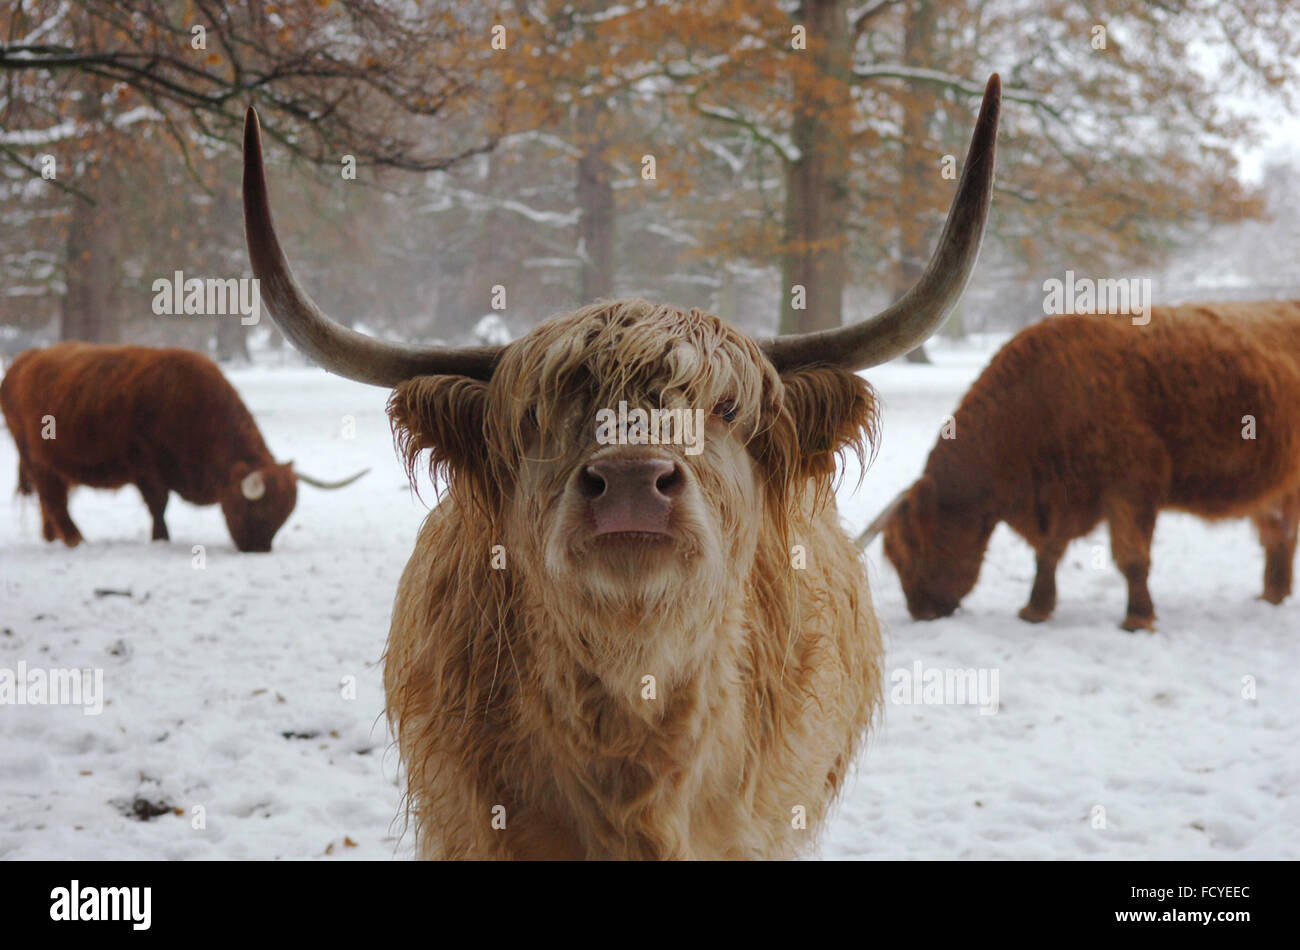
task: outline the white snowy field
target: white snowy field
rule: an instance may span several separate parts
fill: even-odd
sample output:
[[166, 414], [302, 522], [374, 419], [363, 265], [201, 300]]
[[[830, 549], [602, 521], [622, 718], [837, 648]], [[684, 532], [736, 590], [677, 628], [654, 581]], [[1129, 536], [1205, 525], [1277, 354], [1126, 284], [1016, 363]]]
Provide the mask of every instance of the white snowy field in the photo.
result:
[[[326, 479], [371, 466], [370, 476], [338, 492], [300, 488], [298, 507], [267, 556], [236, 553], [218, 510], [170, 501], [170, 543], [150, 543], [148, 514], [136, 491], [77, 491], [70, 509], [87, 542], [73, 551], [41, 540], [38, 505], [14, 495], [17, 457], [6, 432], [0, 441], [0, 668], [101, 668], [106, 699], [98, 717], [74, 707], [0, 705], [0, 857], [13, 858], [389, 858], [411, 855], [399, 816], [398, 762], [385, 728], [379, 668], [393, 593], [426, 507], [406, 489], [383, 411], [386, 393], [304, 368], [230, 372], [276, 455]], [[1072, 547], [1060, 569], [1057, 617], [1036, 627], [1015, 619], [1032, 582], [1033, 552], [1004, 526], [995, 534], [979, 584], [954, 617], [927, 624], [909, 620], [896, 577], [875, 543], [869, 551], [873, 592], [888, 638], [887, 670], [980, 669], [998, 674], [998, 712], [982, 716], [977, 705], [887, 705], [821, 843], [826, 858], [1300, 858], [1300, 703], [1290, 679], [1300, 667], [1300, 601], [1276, 608], [1259, 601], [1263, 558], [1248, 522], [1210, 526], [1188, 516], [1164, 514], [1157, 528], [1151, 584], [1160, 631], [1136, 636], [1118, 630], [1126, 591], [1107, 554], [1095, 568], [1093, 546], [1106, 544], [1104, 529]], [[851, 471], [839, 496], [846, 526], [854, 532], [919, 473], [942, 421], [991, 354], [988, 346], [938, 350], [936, 367], [892, 365], [867, 373], [884, 400], [883, 443], [861, 488]], [[143, 801], [173, 809], [145, 821], [133, 812]], [[196, 571], [191, 546], [204, 545], [207, 567]], [[1256, 699], [1242, 698], [1245, 677], [1254, 677]]]

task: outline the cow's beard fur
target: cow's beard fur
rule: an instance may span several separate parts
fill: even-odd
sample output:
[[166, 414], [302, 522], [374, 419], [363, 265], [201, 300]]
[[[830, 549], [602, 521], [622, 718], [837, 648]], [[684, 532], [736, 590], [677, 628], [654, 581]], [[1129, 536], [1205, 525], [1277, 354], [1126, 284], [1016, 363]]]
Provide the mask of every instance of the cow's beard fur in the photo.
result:
[[[694, 557], [682, 553], [682, 547], [666, 541], [653, 552], [622, 550], [607, 553], [589, 548], [580, 560], [546, 565], [534, 580], [530, 574], [523, 581], [524, 601], [540, 628], [548, 631], [538, 639], [601, 679], [614, 696], [622, 696], [638, 705], [642, 679], [649, 675], [665, 687], [675, 686], [694, 675], [715, 647], [714, 641], [730, 610], [743, 602], [746, 578], [754, 555], [752, 536], [747, 550], [716, 551]], [[555, 594], [579, 591], [578, 596]]]

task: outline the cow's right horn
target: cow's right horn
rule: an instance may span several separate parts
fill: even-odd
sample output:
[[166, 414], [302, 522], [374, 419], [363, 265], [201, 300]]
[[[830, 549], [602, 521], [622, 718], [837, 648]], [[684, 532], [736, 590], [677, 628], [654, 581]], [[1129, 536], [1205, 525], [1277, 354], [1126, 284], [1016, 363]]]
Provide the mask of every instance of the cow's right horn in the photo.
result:
[[503, 348], [498, 346], [448, 347], [394, 343], [374, 339], [335, 322], [316, 305], [296, 281], [274, 231], [265, 177], [259, 122], [255, 109], [250, 106], [246, 114], [244, 137], [243, 201], [246, 235], [253, 272], [259, 283], [260, 293], [277, 325], [297, 348], [328, 371], [364, 383], [391, 388], [408, 379], [423, 375], [461, 375], [479, 379], [489, 379]]
[[906, 496], [909, 490], [905, 489], [894, 498], [858, 536], [855, 542], [860, 549], [865, 549], [878, 536], [895, 513]]

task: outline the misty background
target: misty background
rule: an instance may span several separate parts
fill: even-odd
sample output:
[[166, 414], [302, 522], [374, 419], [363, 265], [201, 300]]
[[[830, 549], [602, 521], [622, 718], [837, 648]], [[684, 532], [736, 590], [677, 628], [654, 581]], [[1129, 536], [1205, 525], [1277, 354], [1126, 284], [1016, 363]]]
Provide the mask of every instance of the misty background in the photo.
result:
[[[155, 315], [155, 279], [249, 276], [239, 192], [241, 123], [248, 104], [260, 110], [277, 228], [300, 281], [331, 315], [365, 332], [404, 340], [500, 343], [552, 315], [601, 297], [639, 295], [711, 311], [753, 333], [818, 329], [865, 317], [906, 291], [926, 263], [952, 197], [986, 77], [996, 70], [1005, 86], [995, 201], [979, 268], [946, 334], [1014, 330], [1043, 317], [1043, 281], [1073, 269], [1079, 276], [1153, 278], [1157, 301], [1300, 298], [1299, 160], [1285, 154], [1285, 118], [1296, 113], [1300, 12], [1287, 0], [1080, 3], [1058, 0], [807, 0], [796, 2], [424, 2], [305, 0], [238, 6], [165, 0], [15, 0], [0, 13], [0, 349], [10, 353], [63, 338], [189, 346], [235, 362], [283, 345], [270, 320], [245, 328], [237, 317]], [[806, 307], [794, 307], [792, 286], [806, 287]], [[505, 288], [505, 308], [493, 309], [494, 287]]]

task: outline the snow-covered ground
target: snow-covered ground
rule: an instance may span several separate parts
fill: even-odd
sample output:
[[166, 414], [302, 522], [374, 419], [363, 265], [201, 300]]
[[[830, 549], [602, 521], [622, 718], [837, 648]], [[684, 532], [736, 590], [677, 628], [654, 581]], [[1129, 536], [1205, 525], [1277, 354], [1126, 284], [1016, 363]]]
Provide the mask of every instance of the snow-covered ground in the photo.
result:
[[[76, 491], [70, 511], [88, 541], [75, 551], [42, 542], [37, 503], [13, 497], [17, 460], [7, 433], [0, 441], [0, 668], [101, 668], [106, 700], [98, 717], [67, 706], [0, 706], [0, 858], [387, 858], [410, 856], [410, 835], [401, 835], [396, 756], [384, 728], [379, 668], [393, 592], [425, 508], [405, 487], [383, 411], [386, 394], [306, 368], [230, 372], [276, 454], [323, 478], [370, 466], [370, 476], [339, 492], [300, 489], [298, 507], [268, 556], [236, 553], [217, 508], [195, 508], [173, 498], [168, 513], [171, 543], [150, 543], [147, 510], [134, 491]], [[887, 705], [820, 847], [827, 858], [1300, 858], [1300, 702], [1291, 679], [1300, 667], [1300, 601], [1275, 608], [1259, 601], [1263, 557], [1247, 522], [1210, 526], [1188, 516], [1164, 514], [1157, 528], [1151, 584], [1160, 632], [1133, 636], [1118, 630], [1126, 592], [1106, 553], [1095, 568], [1093, 547], [1106, 544], [1104, 530], [1072, 547], [1060, 569], [1058, 614], [1050, 623], [1032, 627], [1014, 618], [1032, 581], [1033, 553], [1004, 526], [995, 534], [979, 584], [954, 617], [914, 624], [877, 542], [869, 551], [873, 591], [888, 636], [887, 670], [978, 669], [998, 674], [998, 709], [986, 716], [974, 705]], [[988, 345], [940, 349], [935, 367], [892, 365], [868, 373], [885, 401], [883, 444], [861, 488], [851, 472], [840, 495], [845, 522], [854, 531], [918, 474], [942, 421], [990, 355]], [[147, 821], [133, 813], [143, 801], [174, 809]], [[195, 569], [192, 545], [205, 546], [206, 568]], [[1245, 677], [1253, 677], [1257, 699], [1242, 698]]]

